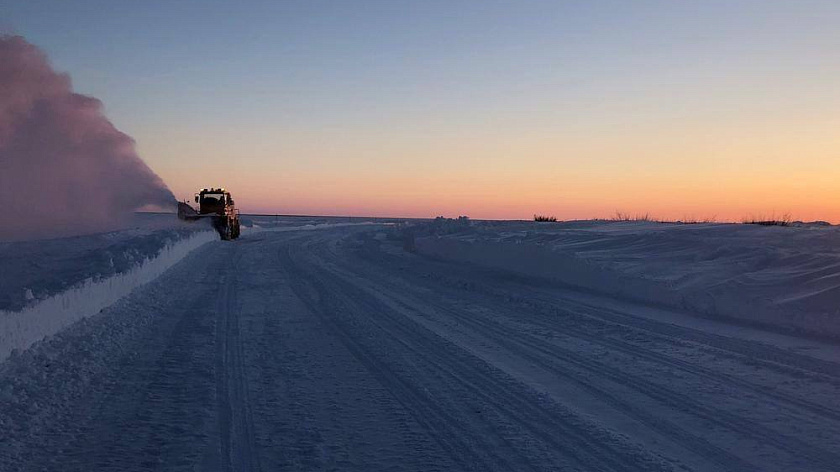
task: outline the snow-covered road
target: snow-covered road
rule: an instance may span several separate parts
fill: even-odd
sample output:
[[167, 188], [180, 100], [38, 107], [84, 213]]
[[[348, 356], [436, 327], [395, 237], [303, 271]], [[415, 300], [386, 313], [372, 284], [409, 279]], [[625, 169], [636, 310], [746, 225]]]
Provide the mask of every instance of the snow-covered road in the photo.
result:
[[195, 251], [162, 277], [101, 313], [10, 359], [0, 367], [0, 470], [122, 471], [145, 470], [256, 471], [291, 470], [780, 470], [837, 470], [840, 459], [840, 347], [698, 319], [685, 314], [604, 297], [524, 276], [409, 253], [386, 237], [387, 227], [371, 225], [248, 234], [235, 243], [213, 242]]

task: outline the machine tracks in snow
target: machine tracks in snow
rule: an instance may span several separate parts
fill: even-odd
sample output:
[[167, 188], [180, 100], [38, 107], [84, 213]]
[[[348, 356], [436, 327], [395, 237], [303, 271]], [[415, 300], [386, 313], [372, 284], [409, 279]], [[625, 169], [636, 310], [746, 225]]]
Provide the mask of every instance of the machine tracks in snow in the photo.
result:
[[[534, 280], [534, 288], [520, 287], [500, 289], [505, 283], [493, 283], [493, 276], [478, 280], [474, 277], [470, 280], [426, 272], [428, 268], [419, 274], [414, 272], [410, 280], [414, 286], [446, 293], [449, 298], [468, 300], [497, 313], [507, 313], [507, 319], [522, 319], [522, 313], [527, 313], [527, 324], [560, 335], [572, 336], [607, 348], [667, 365], [750, 390], [757, 395], [768, 396], [840, 421], [840, 410], [822, 405], [731, 375], [665, 355], [650, 347], [651, 343], [679, 349], [687, 345], [696, 346], [716, 357], [749, 364], [781, 374], [796, 377], [805, 377], [840, 388], [840, 364], [787, 350], [763, 343], [733, 338], [673, 324], [652, 320], [564, 297], [539, 286], [545, 281]], [[517, 288], [521, 288], [517, 295], [510, 293]], [[379, 266], [393, 262], [378, 261]], [[364, 258], [369, 264], [372, 260]]]
[[[216, 385], [217, 407], [221, 460], [219, 466], [223, 472], [257, 472], [261, 470], [259, 456], [254, 449], [253, 418], [250, 406], [248, 388], [243, 363], [243, 351], [239, 314], [240, 309], [237, 300], [238, 291], [237, 254], [232, 254], [230, 269], [224, 273], [216, 307], [217, 318], [216, 325]], [[236, 251], [236, 247], [229, 250]]]
[[[407, 270], [394, 277], [377, 277], [385, 267], [410, 264], [404, 260], [380, 254], [373, 270], [365, 270], [363, 266], [371, 262], [369, 257], [351, 259], [342, 269], [345, 275], [369, 277], [375, 282], [367, 289], [398, 301], [407, 312], [414, 311], [417, 317], [429, 317], [423, 305], [431, 307], [448, 321], [457, 320], [461, 325], [547, 371], [575, 382], [593, 395], [652, 428], [678, 440], [681, 444], [707, 460], [715, 461], [719, 468], [739, 470], [756, 467], [730, 451], [738, 451], [744, 444], [728, 443], [711, 431], [718, 430], [757, 450], [764, 449], [766, 455], [787, 454], [787, 463], [795, 466], [804, 463], [822, 470], [831, 470], [840, 458], [837, 450], [825, 443], [819, 444], [794, 435], [778, 433], [777, 428], [791, 426], [780, 418], [795, 418], [803, 424], [821, 422], [837, 431], [838, 412], [830, 407], [810, 400], [807, 395], [798, 396], [680, 359], [678, 348], [668, 356], [639, 344], [648, 344], [651, 338], [677, 345], [708, 340], [715, 352], [734, 345], [739, 359], [748, 351], [773, 364], [768, 367], [777, 372], [780, 366], [776, 361], [784, 360], [781, 349], [761, 344], [742, 341], [608, 311], [603, 320], [597, 307], [589, 306], [585, 318], [568, 310], [581, 307], [574, 303], [564, 306], [562, 300], [542, 305], [529, 303], [524, 311], [521, 304], [509, 302], [509, 297], [488, 294], [475, 287], [483, 282], [461, 280], [442, 285], [430, 281], [435, 277], [418, 277], [418, 271]], [[641, 360], [663, 369], [689, 376], [697, 383], [708, 382], [731, 390], [732, 394], [767, 399], [764, 409], [776, 416], [775, 427], [770, 427], [722, 405], [710, 404], [697, 389], [678, 390], [660, 381], [652, 382], [643, 366], [635, 366], [629, 370], [614, 363], [616, 354], [626, 358], [627, 367]], [[640, 394], [676, 413], [671, 420], [635, 404], [633, 398]], [[626, 333], [642, 334], [645, 343], [634, 343], [612, 337], [603, 325], [613, 323], [620, 316], [621, 325], [613, 324], [610, 328]], [[821, 360], [813, 372], [821, 380], [833, 373], [836, 364]], [[781, 364], [781, 370], [786, 373], [806, 366], [805, 357], [792, 353], [794, 366]], [[392, 297], [412, 285], [423, 288], [410, 297]], [[470, 307], [453, 309], [455, 299]], [[322, 257], [334, 257], [327, 248], [321, 248]], [[572, 340], [573, 348], [565, 348], [563, 338]], [[630, 397], [620, 393], [628, 389], [636, 393]], [[558, 316], [558, 310], [574, 317]], [[690, 428], [682, 427], [687, 421], [694, 424]], [[638, 319], [642, 328], [637, 328], [633, 322]], [[440, 296], [428, 297], [432, 291]], [[609, 356], [596, 355], [599, 350]], [[529, 298], [526, 290], [521, 298]], [[700, 437], [695, 433], [706, 430]]]
[[[533, 391], [464, 350], [376, 300], [363, 290], [332, 273], [328, 265], [310, 257], [296, 263], [292, 247], [281, 253], [281, 262], [299, 274], [297, 292], [340, 336], [350, 349], [411, 412], [441, 443], [462, 467], [477, 470], [497, 470], [524, 469], [528, 463], [536, 471], [564, 465], [572, 469], [627, 470], [668, 468], [657, 457], [648, 455], [623, 439], [586, 421]], [[447, 397], [447, 408], [432, 399], [429, 395]], [[394, 356], [401, 358], [405, 365], [392, 365]], [[358, 332], [360, 325], [367, 325], [367, 331]], [[367, 338], [377, 339], [371, 344], [362, 342]], [[475, 411], [480, 411], [484, 417], [475, 419]], [[485, 423], [491, 418], [493, 423], [489, 428]]]

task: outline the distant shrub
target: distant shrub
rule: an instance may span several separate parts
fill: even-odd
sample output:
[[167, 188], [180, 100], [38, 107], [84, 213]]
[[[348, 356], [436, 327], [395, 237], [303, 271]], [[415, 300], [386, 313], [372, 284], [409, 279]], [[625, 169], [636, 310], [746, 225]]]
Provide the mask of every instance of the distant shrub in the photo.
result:
[[743, 224], [749, 224], [765, 226], [781, 226], [786, 227], [792, 225], [792, 220], [790, 214], [784, 214], [778, 217], [774, 215], [768, 218], [763, 216], [755, 217], [756, 216], [745, 217], [742, 221]]
[[666, 224], [707, 224], [716, 222], [716, 217], [705, 218], [685, 217], [679, 220], [669, 220], [657, 218], [648, 213], [632, 215], [632, 214], [620, 211], [616, 211], [615, 215], [607, 221], [620, 222], [648, 222]]
[[557, 222], [557, 218], [553, 216], [539, 215], [534, 214], [534, 221], [539, 222]]
[[633, 216], [626, 212], [617, 211], [611, 221], [628, 221], [657, 222], [659, 221], [652, 217], [648, 212], [643, 215], [639, 214]]

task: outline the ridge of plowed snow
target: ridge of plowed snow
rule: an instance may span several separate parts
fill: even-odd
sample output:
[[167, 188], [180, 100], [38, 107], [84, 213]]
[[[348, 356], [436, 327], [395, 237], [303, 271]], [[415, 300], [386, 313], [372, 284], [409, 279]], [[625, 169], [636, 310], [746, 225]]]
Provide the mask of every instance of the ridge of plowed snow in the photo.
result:
[[58, 293], [18, 311], [0, 311], [0, 362], [6, 359], [12, 351], [25, 349], [46, 336], [52, 335], [71, 324], [85, 317], [93, 315], [130, 293], [136, 288], [153, 280], [196, 248], [208, 242], [219, 239], [215, 231], [201, 231], [166, 245], [154, 256], [147, 258], [128, 270], [106, 278], [95, 280], [90, 278], [66, 291]]

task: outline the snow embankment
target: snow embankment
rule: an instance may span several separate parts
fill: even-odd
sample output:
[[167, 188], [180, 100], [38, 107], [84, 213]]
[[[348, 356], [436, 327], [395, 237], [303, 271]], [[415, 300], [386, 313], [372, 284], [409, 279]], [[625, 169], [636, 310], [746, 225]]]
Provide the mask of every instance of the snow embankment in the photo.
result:
[[726, 318], [803, 333], [840, 338], [840, 228], [829, 226], [768, 227], [726, 224], [678, 225], [650, 223], [580, 222], [553, 224], [502, 222], [481, 222], [460, 228], [449, 226], [418, 231], [414, 244], [419, 253], [542, 278], [615, 297], [663, 306], [679, 308], [706, 316]]
[[105, 278], [90, 277], [66, 290], [28, 304], [18, 311], [0, 310], [0, 361], [4, 360], [15, 350], [23, 350], [45, 337], [56, 333], [60, 330], [81, 319], [95, 314], [127, 295], [138, 287], [152, 281], [199, 246], [219, 238], [214, 231], [196, 231], [174, 241], [168, 240], [156, 254], [150, 254], [128, 269]]

